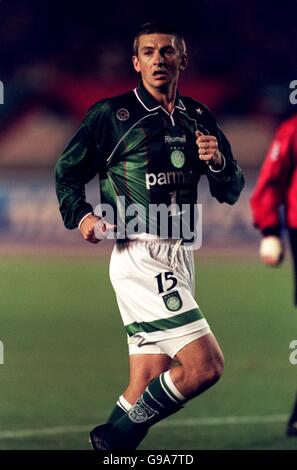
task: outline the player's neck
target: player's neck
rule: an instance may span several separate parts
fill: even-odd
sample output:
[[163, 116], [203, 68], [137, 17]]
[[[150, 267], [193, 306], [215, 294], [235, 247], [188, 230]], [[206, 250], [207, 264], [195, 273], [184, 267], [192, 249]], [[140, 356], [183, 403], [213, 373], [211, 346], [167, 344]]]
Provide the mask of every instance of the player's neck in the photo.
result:
[[170, 113], [173, 111], [175, 103], [177, 91], [177, 85], [176, 83], [163, 88], [164, 87], [156, 88], [152, 87], [148, 84], [144, 84], [145, 87], [149, 92], [160, 104], [160, 105]]

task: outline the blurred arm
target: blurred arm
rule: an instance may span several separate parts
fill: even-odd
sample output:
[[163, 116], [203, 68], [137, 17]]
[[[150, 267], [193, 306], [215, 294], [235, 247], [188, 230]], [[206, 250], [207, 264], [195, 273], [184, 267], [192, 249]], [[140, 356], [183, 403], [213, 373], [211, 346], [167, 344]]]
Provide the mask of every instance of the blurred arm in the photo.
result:
[[260, 172], [256, 186], [251, 198], [250, 202], [252, 213], [254, 226], [263, 232], [263, 236], [274, 235], [280, 235], [280, 223], [279, 210], [281, 205], [285, 204], [286, 200], [286, 194], [289, 186], [291, 169], [290, 146], [290, 135], [287, 131], [286, 126], [282, 126], [276, 135], [269, 149]]

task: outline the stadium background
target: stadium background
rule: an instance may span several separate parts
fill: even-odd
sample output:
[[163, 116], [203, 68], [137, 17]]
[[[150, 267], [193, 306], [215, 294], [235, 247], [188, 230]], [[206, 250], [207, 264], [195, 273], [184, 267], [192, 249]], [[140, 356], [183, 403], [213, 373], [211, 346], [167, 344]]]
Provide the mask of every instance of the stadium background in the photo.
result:
[[[87, 448], [86, 432], [90, 426], [104, 419], [126, 383], [127, 365], [125, 340], [108, 276], [108, 255], [112, 246], [108, 243], [94, 247], [83, 242], [77, 231], [66, 231], [61, 222], [54, 190], [53, 169], [57, 157], [77, 127], [88, 107], [97, 100], [123, 92], [134, 86], [137, 79], [131, 65], [131, 45], [137, 26], [150, 19], [166, 18], [177, 22], [185, 34], [191, 63], [181, 80], [180, 92], [203, 101], [211, 108], [232, 144], [234, 155], [245, 171], [246, 187], [238, 204], [233, 207], [222, 206], [210, 198], [204, 181], [198, 201], [203, 204], [203, 247], [197, 254], [197, 293], [199, 302], [225, 350], [227, 363], [225, 377], [215, 388], [192, 403], [181, 413], [156, 427], [142, 447], [154, 449], [294, 449], [297, 443], [284, 436], [285, 421], [296, 389], [296, 368], [289, 363], [289, 343], [296, 338], [296, 314], [292, 305], [291, 267], [288, 260], [280, 270], [270, 271], [261, 266], [257, 259], [258, 235], [252, 226], [248, 202], [261, 163], [277, 124], [295, 110], [289, 101], [291, 80], [297, 79], [294, 49], [297, 39], [295, 20], [297, 5], [296, 0], [286, 0], [281, 4], [267, 1], [242, 3], [235, 0], [184, 2], [177, 8], [166, 2], [144, 6], [137, 2], [101, 4], [95, 1], [76, 2], [3, 0], [0, 4], [0, 79], [4, 85], [4, 104], [0, 104], [0, 340], [4, 343], [5, 361], [0, 367], [0, 449], [64, 449]], [[97, 203], [97, 185], [94, 181], [87, 190], [92, 203]]]

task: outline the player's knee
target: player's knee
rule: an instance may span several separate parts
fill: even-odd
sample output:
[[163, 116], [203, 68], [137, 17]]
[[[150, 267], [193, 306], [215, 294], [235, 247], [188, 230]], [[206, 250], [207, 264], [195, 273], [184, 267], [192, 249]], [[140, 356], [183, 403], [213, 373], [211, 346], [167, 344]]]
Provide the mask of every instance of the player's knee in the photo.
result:
[[211, 361], [211, 364], [207, 371], [206, 378], [208, 382], [212, 385], [216, 383], [220, 379], [223, 374], [224, 368], [224, 358], [222, 354], [218, 354], [216, 358]]
[[222, 350], [218, 350], [210, 362], [207, 372], [207, 379], [211, 384], [212, 385], [216, 383], [221, 377], [223, 375], [224, 367], [224, 357], [221, 351]]
[[[221, 377], [223, 373], [224, 363], [223, 364], [223, 359], [215, 359], [208, 363], [207, 366], [202, 372], [200, 376], [200, 381], [202, 382], [202, 386], [205, 390], [206, 389], [210, 387], [216, 383]], [[197, 371], [197, 381], [196, 383], [198, 387], [199, 385], [199, 371]]]
[[220, 353], [215, 356], [215, 357], [208, 360], [201, 366], [201, 362], [197, 367], [193, 363], [193, 367], [186, 372], [184, 380], [188, 385], [188, 396], [193, 397], [198, 395], [212, 386], [220, 379], [223, 373], [224, 367], [224, 356]]

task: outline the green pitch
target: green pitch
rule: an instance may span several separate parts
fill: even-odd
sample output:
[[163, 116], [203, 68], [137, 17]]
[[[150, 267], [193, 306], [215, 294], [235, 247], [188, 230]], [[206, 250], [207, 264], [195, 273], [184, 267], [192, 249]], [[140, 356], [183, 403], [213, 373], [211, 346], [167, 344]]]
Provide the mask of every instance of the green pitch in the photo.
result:
[[[127, 382], [127, 347], [114, 295], [108, 277], [107, 258], [87, 259], [81, 257], [36, 259], [25, 257], [17, 259], [5, 256], [0, 261], [1, 296], [0, 301], [0, 340], [4, 343], [5, 364], [0, 366], [0, 392], [1, 396], [0, 417], [0, 449], [88, 449], [88, 427], [104, 421]], [[217, 260], [204, 257], [197, 265], [197, 298], [225, 353], [226, 365], [224, 377], [215, 387], [190, 403], [183, 411], [152, 429], [141, 448], [146, 449], [296, 449], [297, 439], [284, 437], [285, 421], [291, 407], [297, 386], [297, 367], [289, 364], [289, 343], [297, 337], [297, 311], [292, 308], [292, 284], [290, 267], [288, 263], [279, 270], [268, 270], [255, 260]]]

